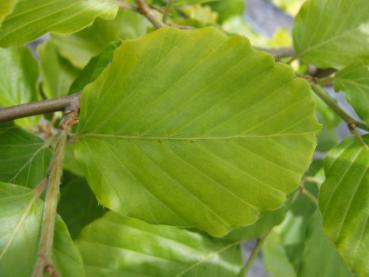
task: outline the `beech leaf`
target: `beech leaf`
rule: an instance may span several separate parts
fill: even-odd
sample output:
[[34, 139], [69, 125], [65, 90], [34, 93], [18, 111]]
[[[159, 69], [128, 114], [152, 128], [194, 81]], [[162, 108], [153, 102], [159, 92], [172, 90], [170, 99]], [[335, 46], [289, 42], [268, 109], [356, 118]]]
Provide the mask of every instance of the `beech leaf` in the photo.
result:
[[304, 172], [309, 165], [316, 142], [316, 133], [319, 127], [314, 115], [314, 106], [308, 84], [300, 79], [295, 79], [289, 66], [275, 63], [271, 55], [253, 50], [248, 41], [241, 37], [228, 37], [213, 27], [191, 31], [164, 28], [138, 39], [126, 41], [116, 50], [111, 65], [91, 84], [82, 92], [80, 122], [76, 136], [76, 157], [84, 166], [87, 179], [101, 204], [119, 213], [142, 219], [151, 223], [184, 226], [194, 226], [215, 236], [223, 236], [232, 229], [254, 223], [259, 217], [261, 211], [277, 209], [282, 206], [287, 194], [296, 189]]

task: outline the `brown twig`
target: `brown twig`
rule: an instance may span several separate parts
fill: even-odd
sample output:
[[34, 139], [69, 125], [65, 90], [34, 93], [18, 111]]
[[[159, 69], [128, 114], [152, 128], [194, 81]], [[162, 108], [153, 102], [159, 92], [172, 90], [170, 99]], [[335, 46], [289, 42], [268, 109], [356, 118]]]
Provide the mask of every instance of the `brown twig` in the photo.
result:
[[67, 140], [67, 134], [63, 129], [58, 135], [56, 142], [56, 146], [53, 160], [51, 164], [49, 177], [48, 180], [48, 187], [45, 202], [42, 225], [40, 241], [39, 245], [38, 256], [32, 277], [42, 277], [46, 269], [55, 271], [52, 259], [52, 249], [54, 238], [57, 205], [59, 196], [59, 188], [63, 167], [65, 145]]
[[172, 0], [168, 0], [167, 3], [167, 4], [163, 12], [163, 22], [166, 23], [170, 12], [173, 5], [173, 4]]
[[305, 196], [307, 199], [315, 205], [318, 206], [319, 204], [319, 203], [316, 197], [305, 188], [304, 183], [302, 183], [299, 188], [301, 195]]
[[295, 57], [295, 53], [293, 49], [294, 48], [289, 47], [273, 48], [269, 48], [255, 47], [255, 49], [269, 53], [275, 57], [277, 59], [279, 59], [287, 57]]
[[135, 11], [135, 8], [130, 4], [129, 3], [120, 1], [120, 2], [117, 3], [117, 4], [120, 8], [130, 10]]
[[158, 29], [167, 26], [162, 20], [155, 12], [155, 11], [151, 9], [147, 3], [143, 0], [135, 0], [139, 12], [149, 20], [156, 29]]
[[47, 192], [45, 201], [40, 240], [38, 254], [33, 274], [33, 277], [42, 277], [46, 271], [53, 277], [58, 277], [59, 275], [54, 266], [52, 258], [52, 252], [54, 239], [56, 215], [57, 215], [57, 208], [59, 196], [59, 191], [60, 181], [62, 176], [65, 150], [68, 136], [69, 135], [74, 124], [76, 124], [79, 110], [79, 99], [75, 98], [64, 110], [64, 117], [60, 125], [61, 129], [56, 138], [54, 155], [49, 172]]
[[364, 122], [357, 120], [347, 113], [343, 108], [339, 106], [337, 102], [329, 96], [323, 88], [317, 84], [312, 82], [311, 86], [316, 95], [321, 99], [342, 119], [347, 123], [350, 130], [352, 129], [359, 128], [364, 130], [369, 131], [369, 126]]
[[247, 276], [255, 261], [260, 251], [265, 240], [269, 234], [269, 232], [257, 240], [256, 244], [252, 251], [245, 265], [242, 269], [239, 275], [240, 276]]
[[63, 111], [73, 103], [78, 102], [79, 104], [79, 100], [80, 94], [74, 94], [74, 95], [58, 98], [46, 100], [14, 106], [0, 108], [0, 122], [4, 121], [8, 121], [25, 117], [59, 111]]

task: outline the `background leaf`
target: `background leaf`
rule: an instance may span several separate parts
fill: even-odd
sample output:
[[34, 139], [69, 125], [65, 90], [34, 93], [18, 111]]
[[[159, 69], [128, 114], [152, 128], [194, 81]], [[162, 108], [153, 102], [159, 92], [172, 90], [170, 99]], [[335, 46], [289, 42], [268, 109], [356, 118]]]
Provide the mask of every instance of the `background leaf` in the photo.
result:
[[369, 124], [369, 69], [368, 65], [361, 63], [353, 64], [336, 73], [334, 81], [335, 90], [344, 92], [347, 100], [353, 107], [359, 116], [365, 121]]
[[[291, 217], [290, 222], [297, 225], [283, 226], [283, 224], [271, 233], [266, 240], [263, 249], [265, 266], [268, 272], [274, 277], [309, 277], [313, 276], [338, 277], [351, 277], [352, 275], [332, 244], [326, 236], [323, 230], [320, 212], [316, 211], [312, 216], [304, 219], [304, 224], [301, 224], [299, 218], [295, 216]], [[292, 234], [290, 231], [294, 229], [299, 233], [303, 232], [305, 236], [301, 237], [301, 245], [294, 254], [298, 256], [298, 266], [294, 265], [289, 254], [288, 245], [284, 244], [287, 238], [286, 234]], [[286, 229], [287, 226], [290, 230]]]
[[53, 98], [65, 96], [68, 94], [70, 87], [79, 74], [79, 70], [72, 65], [65, 59], [60, 56], [54, 42], [49, 40], [40, 45], [37, 49], [39, 55], [40, 63], [40, 69], [42, 80], [42, 85], [44, 94], [49, 98]]
[[[27, 188], [11, 184], [4, 183], [0, 183], [0, 276], [8, 276], [27, 277], [31, 276], [37, 255], [43, 206], [41, 201], [34, 197], [35, 193]], [[67, 228], [60, 218], [57, 218], [55, 233], [53, 253], [53, 257], [57, 270], [64, 276], [84, 276], [84, 271], [81, 257], [69, 235]]]
[[0, 47], [0, 105], [7, 106], [27, 103], [37, 99], [37, 91], [38, 65], [29, 48], [25, 47], [19, 47], [21, 48], [4, 49]]
[[78, 76], [74, 81], [70, 87], [69, 93], [75, 93], [79, 92], [88, 84], [96, 80], [97, 78], [103, 71], [112, 60], [115, 49], [120, 45], [120, 42], [112, 42], [97, 56], [93, 57], [89, 62], [83, 69]]
[[320, 276], [335, 277], [351, 277], [352, 275], [333, 245], [326, 236], [323, 230], [322, 223], [321, 213], [317, 210], [311, 218], [308, 226], [302, 260], [300, 270], [297, 276], [302, 277]]
[[124, 42], [116, 51], [112, 63], [95, 82], [87, 87], [82, 94], [80, 122], [76, 139], [76, 157], [84, 165], [87, 178], [101, 204], [117, 212], [146, 220], [152, 223], [187, 226], [195, 226], [216, 236], [222, 236], [234, 228], [254, 223], [258, 219], [260, 211], [276, 209], [281, 206], [287, 194], [296, 188], [302, 175], [309, 163], [316, 142], [315, 134], [318, 127], [313, 112], [313, 104], [307, 84], [301, 80], [295, 80], [289, 67], [274, 63], [271, 56], [253, 50], [245, 38], [227, 36], [213, 28], [189, 31], [164, 28], [140, 39]]
[[18, 0], [4, 0], [0, 2], [0, 27], [2, 22], [4, 20], [9, 13], [11, 13], [17, 1]]
[[107, 19], [113, 19], [116, 15], [118, 8], [114, 0], [58, 0], [54, 1], [44, 0], [18, 0], [13, 12], [5, 18], [0, 28], [0, 46], [5, 47], [17, 46], [22, 45], [39, 37], [48, 32], [55, 32], [64, 34], [76, 32], [91, 24], [98, 16]]
[[105, 211], [98, 203], [95, 197], [85, 179], [65, 171], [64, 170], [61, 186], [61, 195], [58, 206], [58, 213], [60, 214], [67, 226], [72, 238], [76, 238], [79, 234], [83, 227], [95, 219], [101, 217]]
[[[29, 48], [25, 47], [18, 47], [20, 48], [6, 49], [0, 48], [0, 106], [6, 106], [17, 105], [35, 101], [38, 96], [38, 65]], [[17, 125], [20, 125], [29, 128], [33, 126], [37, 119], [37, 117], [30, 117], [16, 120]]]
[[212, 240], [203, 235], [174, 227], [150, 225], [138, 220], [120, 217], [116, 214], [109, 212], [102, 218], [95, 221], [84, 229], [77, 243], [83, 259], [87, 276], [162, 276], [237, 276], [241, 268], [241, 261], [240, 242], [224, 243]]
[[0, 123], [0, 181], [19, 184], [31, 188], [36, 186], [42, 179], [46, 177], [50, 159], [51, 157], [51, 153], [46, 143], [39, 138], [15, 126], [11, 123]]
[[109, 20], [97, 19], [93, 25], [77, 33], [67, 36], [54, 35], [53, 38], [62, 56], [67, 59], [75, 66], [79, 68], [85, 67], [91, 58], [100, 54], [102, 50], [106, 48], [110, 43], [125, 39], [130, 39], [135, 38], [146, 33], [148, 26], [151, 26], [149, 22], [142, 16], [134, 12], [122, 9], [120, 9], [114, 20]]
[[289, 259], [280, 236], [277, 232], [272, 231], [268, 236], [264, 243], [263, 247], [264, 259], [264, 263], [266, 271], [272, 275], [270, 276], [277, 277], [296, 277], [296, 273], [292, 263]]
[[340, 68], [344, 66], [360, 60], [369, 61], [369, 49], [368, 45], [369, 35], [368, 29], [369, 19], [369, 6], [367, 0], [343, 0], [338, 2], [335, 0], [307, 0], [303, 5], [295, 20], [293, 32], [295, 50], [303, 62], [321, 67], [333, 67]]
[[294, 16], [297, 14], [305, 0], [272, 0], [274, 4], [287, 13], [293, 16]]
[[246, 241], [263, 237], [269, 233], [273, 227], [281, 223], [285, 217], [286, 213], [290, 207], [292, 201], [291, 196], [282, 207], [276, 210], [272, 211], [265, 211], [261, 213], [260, 219], [253, 224], [245, 227], [239, 228], [229, 233], [223, 240], [227, 240], [234, 241], [242, 240]]
[[243, 15], [244, 11], [246, 7], [245, 2], [244, 0], [221, 0], [223, 1], [219, 1], [208, 3], [208, 4], [212, 9], [218, 13], [220, 22], [223, 22], [232, 17], [237, 16]]
[[335, 245], [343, 258], [356, 276], [367, 276], [369, 272], [368, 262], [369, 258], [369, 231], [368, 227], [369, 217], [369, 176], [368, 171], [369, 165], [368, 144], [369, 138], [366, 136], [361, 139], [355, 137], [351, 137], [347, 139], [331, 151], [325, 162], [325, 169], [326, 179], [321, 188], [320, 197], [319, 201], [324, 221], [324, 229], [330, 239]]

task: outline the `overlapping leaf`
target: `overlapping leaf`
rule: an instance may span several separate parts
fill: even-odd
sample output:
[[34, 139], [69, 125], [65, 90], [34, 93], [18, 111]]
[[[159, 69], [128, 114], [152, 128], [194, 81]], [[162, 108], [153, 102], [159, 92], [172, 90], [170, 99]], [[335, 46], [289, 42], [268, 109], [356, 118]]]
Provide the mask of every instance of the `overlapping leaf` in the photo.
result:
[[369, 124], [369, 69], [368, 65], [361, 63], [355, 63], [345, 68], [337, 73], [334, 80], [334, 85], [336, 90], [344, 92], [348, 101], [353, 107], [359, 116], [365, 121]]
[[228, 243], [216, 242], [203, 235], [174, 227], [150, 225], [134, 219], [124, 218], [110, 212], [102, 218], [97, 220], [85, 228], [77, 242], [78, 247], [82, 255], [87, 276], [215, 276], [224, 277], [237, 276], [242, 266], [239, 242]]
[[369, 6], [367, 0], [343, 0], [339, 1], [333, 0], [306, 0], [295, 20], [293, 33], [294, 39], [294, 44], [297, 54], [304, 62], [322, 67], [335, 67], [340, 68], [344, 66], [360, 60], [369, 61], [369, 49], [368, 45], [369, 35], [368, 27], [369, 21]]
[[[27, 277], [31, 276], [37, 256], [42, 213], [42, 202], [35, 197], [35, 192], [23, 187], [11, 184], [4, 183], [0, 183], [0, 276], [8, 276]], [[56, 223], [53, 254], [53, 258], [58, 272], [63, 276], [84, 276], [84, 269], [80, 255], [69, 235], [68, 231], [62, 220], [58, 218]]]
[[143, 16], [131, 11], [120, 9], [114, 20], [109, 20], [97, 19], [93, 25], [77, 33], [67, 36], [54, 35], [53, 38], [60, 53], [63, 57], [67, 59], [75, 66], [79, 68], [85, 67], [91, 58], [100, 54], [102, 50], [106, 48], [110, 43], [124, 39], [130, 39], [135, 38], [146, 33], [147, 28], [151, 25]]
[[77, 237], [83, 227], [95, 219], [103, 215], [104, 209], [98, 204], [94, 195], [88, 185], [85, 179], [65, 171], [64, 172], [61, 185], [61, 195], [58, 206], [58, 212], [61, 216], [68, 227], [69, 232], [73, 238]]
[[69, 93], [70, 87], [79, 74], [79, 70], [74, 67], [65, 59], [60, 56], [56, 47], [53, 41], [46, 41], [37, 48], [38, 53], [40, 58], [40, 70], [42, 78], [43, 91], [48, 98], [54, 98], [64, 96]]
[[117, 50], [112, 63], [95, 82], [87, 87], [82, 96], [80, 122], [76, 137], [76, 156], [85, 166], [87, 178], [101, 204], [115, 211], [155, 223], [175, 225], [195, 226], [217, 236], [222, 236], [234, 228], [255, 222], [261, 210], [275, 209], [281, 206], [287, 194], [296, 188], [302, 175], [309, 163], [316, 141], [315, 135], [318, 127], [313, 112], [313, 104], [307, 84], [301, 80], [294, 80], [291, 69], [283, 65], [275, 64], [271, 56], [253, 50], [245, 38], [227, 36], [213, 28], [188, 31], [165, 28], [137, 40], [124, 42]]
[[0, 105], [7, 106], [27, 103], [33, 101], [37, 98], [38, 66], [30, 50], [26, 47], [19, 47], [21, 48], [4, 49], [0, 47]]
[[351, 277], [352, 275], [345, 264], [342, 260], [333, 244], [329, 240], [324, 233], [322, 223], [321, 215], [314, 204], [307, 199], [304, 195], [300, 195], [292, 206], [291, 210], [287, 215], [283, 223], [275, 228], [268, 236], [263, 246], [264, 262], [266, 270], [274, 277], [308, 277], [315, 276], [334, 277], [338, 276], [343, 277]]
[[[0, 106], [7, 106], [23, 104], [36, 100], [38, 92], [37, 84], [38, 80], [38, 65], [31, 52], [27, 47], [19, 47], [21, 48], [6, 49], [0, 48]], [[28, 128], [33, 126], [37, 119], [37, 117], [33, 117], [29, 118], [25, 118], [16, 120], [16, 124]]]
[[35, 187], [47, 174], [51, 154], [46, 143], [39, 138], [17, 127], [10, 123], [0, 123], [0, 181], [14, 183], [29, 187]]
[[0, 2], [0, 27], [2, 22], [9, 13], [11, 13], [15, 5], [17, 0], [4, 0]]
[[300, 277], [323, 276], [330, 277], [351, 277], [353, 276], [350, 271], [337, 252], [334, 246], [326, 236], [323, 230], [321, 214], [317, 211], [312, 217], [307, 227], [307, 232], [302, 258], [300, 270], [297, 275]]
[[369, 166], [369, 156], [368, 137], [364, 137], [360, 139], [352, 137], [347, 139], [341, 144], [332, 150], [325, 163], [325, 168], [326, 180], [322, 186], [319, 201], [324, 221], [324, 228], [328, 236], [335, 245], [343, 258], [357, 276], [367, 276], [369, 273], [369, 254], [368, 250], [369, 246], [369, 178], [368, 170]]
[[[312, 215], [316, 209], [316, 205], [311, 202], [305, 196], [300, 194], [291, 207], [281, 224], [273, 229], [270, 237], [266, 238], [264, 250], [266, 268], [276, 276], [291, 275], [292, 271], [296, 273], [300, 271], [303, 257], [303, 252], [307, 237], [307, 229]], [[312, 192], [317, 192], [317, 189], [315, 185], [311, 186], [305, 184], [305, 188]], [[292, 265], [293, 270], [290, 269]]]
[[90, 83], [96, 80], [97, 78], [103, 71], [112, 60], [115, 49], [120, 45], [120, 42], [115, 42], [110, 44], [98, 55], [92, 58], [79, 74], [70, 87], [69, 93], [76, 93], [82, 91], [85, 86]]
[[241, 0], [224, 0], [220, 1], [217, 1], [208, 3], [208, 5], [212, 7], [212, 9], [218, 13], [220, 22], [224, 22], [226, 20], [235, 16], [242, 16], [244, 12], [245, 8], [245, 1]]
[[91, 24], [98, 16], [107, 19], [113, 19], [118, 11], [118, 6], [114, 0], [58, 0], [54, 1], [44, 0], [18, 0], [11, 14], [6, 17], [0, 28], [0, 46], [4, 47], [17, 46], [22, 45], [37, 38], [48, 32], [55, 32], [65, 34], [75, 32]]
[[260, 219], [253, 224], [245, 227], [239, 228], [229, 233], [223, 240], [229, 241], [233, 241], [242, 240], [246, 241], [260, 238], [268, 234], [274, 227], [282, 222], [291, 204], [292, 199], [288, 199], [282, 208], [277, 209], [279, 210], [270, 211], [266, 211], [261, 214]]

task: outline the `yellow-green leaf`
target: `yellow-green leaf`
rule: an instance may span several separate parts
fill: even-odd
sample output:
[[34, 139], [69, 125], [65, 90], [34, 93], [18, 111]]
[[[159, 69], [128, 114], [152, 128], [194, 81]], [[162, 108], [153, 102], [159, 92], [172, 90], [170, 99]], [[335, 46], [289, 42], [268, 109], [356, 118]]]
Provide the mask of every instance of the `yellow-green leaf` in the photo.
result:
[[337, 73], [334, 80], [334, 85], [336, 90], [344, 92], [347, 100], [353, 107], [357, 113], [365, 122], [369, 123], [369, 66], [363, 63], [356, 63], [346, 67], [342, 70]]
[[54, 1], [44, 0], [18, 0], [11, 14], [6, 17], [0, 28], [0, 46], [5, 47], [17, 46], [22, 45], [39, 37], [46, 33], [51, 32], [66, 34], [78, 31], [91, 24], [98, 16], [107, 19], [113, 19], [118, 11], [118, 7], [115, 0], [58, 0]]
[[143, 16], [134, 12], [128, 10], [120, 9], [114, 20], [109, 20], [97, 19], [93, 25], [81, 31], [68, 36], [54, 35], [52, 39], [55, 41], [56, 46], [63, 57], [67, 59], [75, 66], [79, 68], [85, 67], [91, 58], [100, 54], [110, 43], [125, 39], [132, 39], [137, 37], [146, 33], [147, 28], [152, 25]]
[[[33, 269], [38, 255], [39, 238], [41, 226], [43, 206], [42, 201], [37, 198], [35, 192], [27, 188], [11, 184], [0, 182], [0, 276], [7, 276], [28, 277], [32, 275]], [[57, 271], [63, 276], [80, 277], [84, 277], [84, 270], [81, 257], [71, 238], [63, 221], [58, 217], [56, 221], [53, 251], [53, 259]]]
[[368, 171], [369, 167], [369, 138], [366, 136], [361, 139], [355, 137], [351, 137], [347, 139], [331, 151], [325, 162], [325, 171], [326, 179], [321, 188], [319, 203], [323, 216], [325, 231], [330, 239], [335, 245], [343, 258], [356, 276], [364, 277], [369, 275], [369, 227], [369, 175]]
[[11, 13], [17, 1], [18, 0], [2, 0], [0, 3], [0, 27], [3, 20], [4, 20], [9, 13]]
[[295, 49], [298, 55], [305, 63], [312, 64], [321, 67], [333, 67], [340, 68], [353, 62], [361, 60], [369, 61], [369, 5], [367, 0], [307, 0], [303, 5], [295, 20], [293, 33]]
[[44, 94], [49, 98], [53, 98], [60, 97], [64, 96], [68, 94], [72, 84], [79, 74], [79, 70], [69, 63], [69, 61], [60, 56], [54, 42], [50, 40], [41, 44], [37, 49], [39, 55], [40, 63], [40, 71], [42, 79], [42, 85]]
[[296, 189], [303, 173], [309, 165], [316, 142], [317, 123], [313, 111], [314, 107], [308, 84], [303, 80], [295, 79], [289, 66], [274, 63], [272, 56], [252, 49], [248, 41], [241, 37], [228, 37], [213, 27], [190, 31], [164, 28], [136, 40], [124, 41], [116, 51], [112, 63], [95, 82], [86, 87], [82, 94], [80, 121], [76, 136], [76, 157], [84, 165], [86, 177], [101, 204], [119, 213], [142, 219], [152, 223], [186, 226], [195, 226], [215, 236], [223, 236], [232, 229], [254, 223], [258, 218], [261, 211], [277, 209], [282, 205], [288, 193]]
[[225, 243], [211, 239], [205, 235], [173, 227], [165, 226], [151, 225], [141, 221], [120, 216], [110, 211], [102, 218], [95, 221], [84, 229], [76, 243], [82, 255], [87, 276], [188, 276], [237, 277], [242, 265], [240, 246], [240, 242], [231, 242]]
[[46, 143], [38, 137], [19, 128], [10, 123], [0, 123], [0, 181], [10, 183], [14, 183], [32, 188], [38, 184], [47, 174], [51, 152]]
[[24, 104], [36, 100], [37, 96], [38, 65], [31, 52], [27, 47], [21, 47], [19, 48], [6, 49], [0, 48], [0, 105], [5, 106]]

